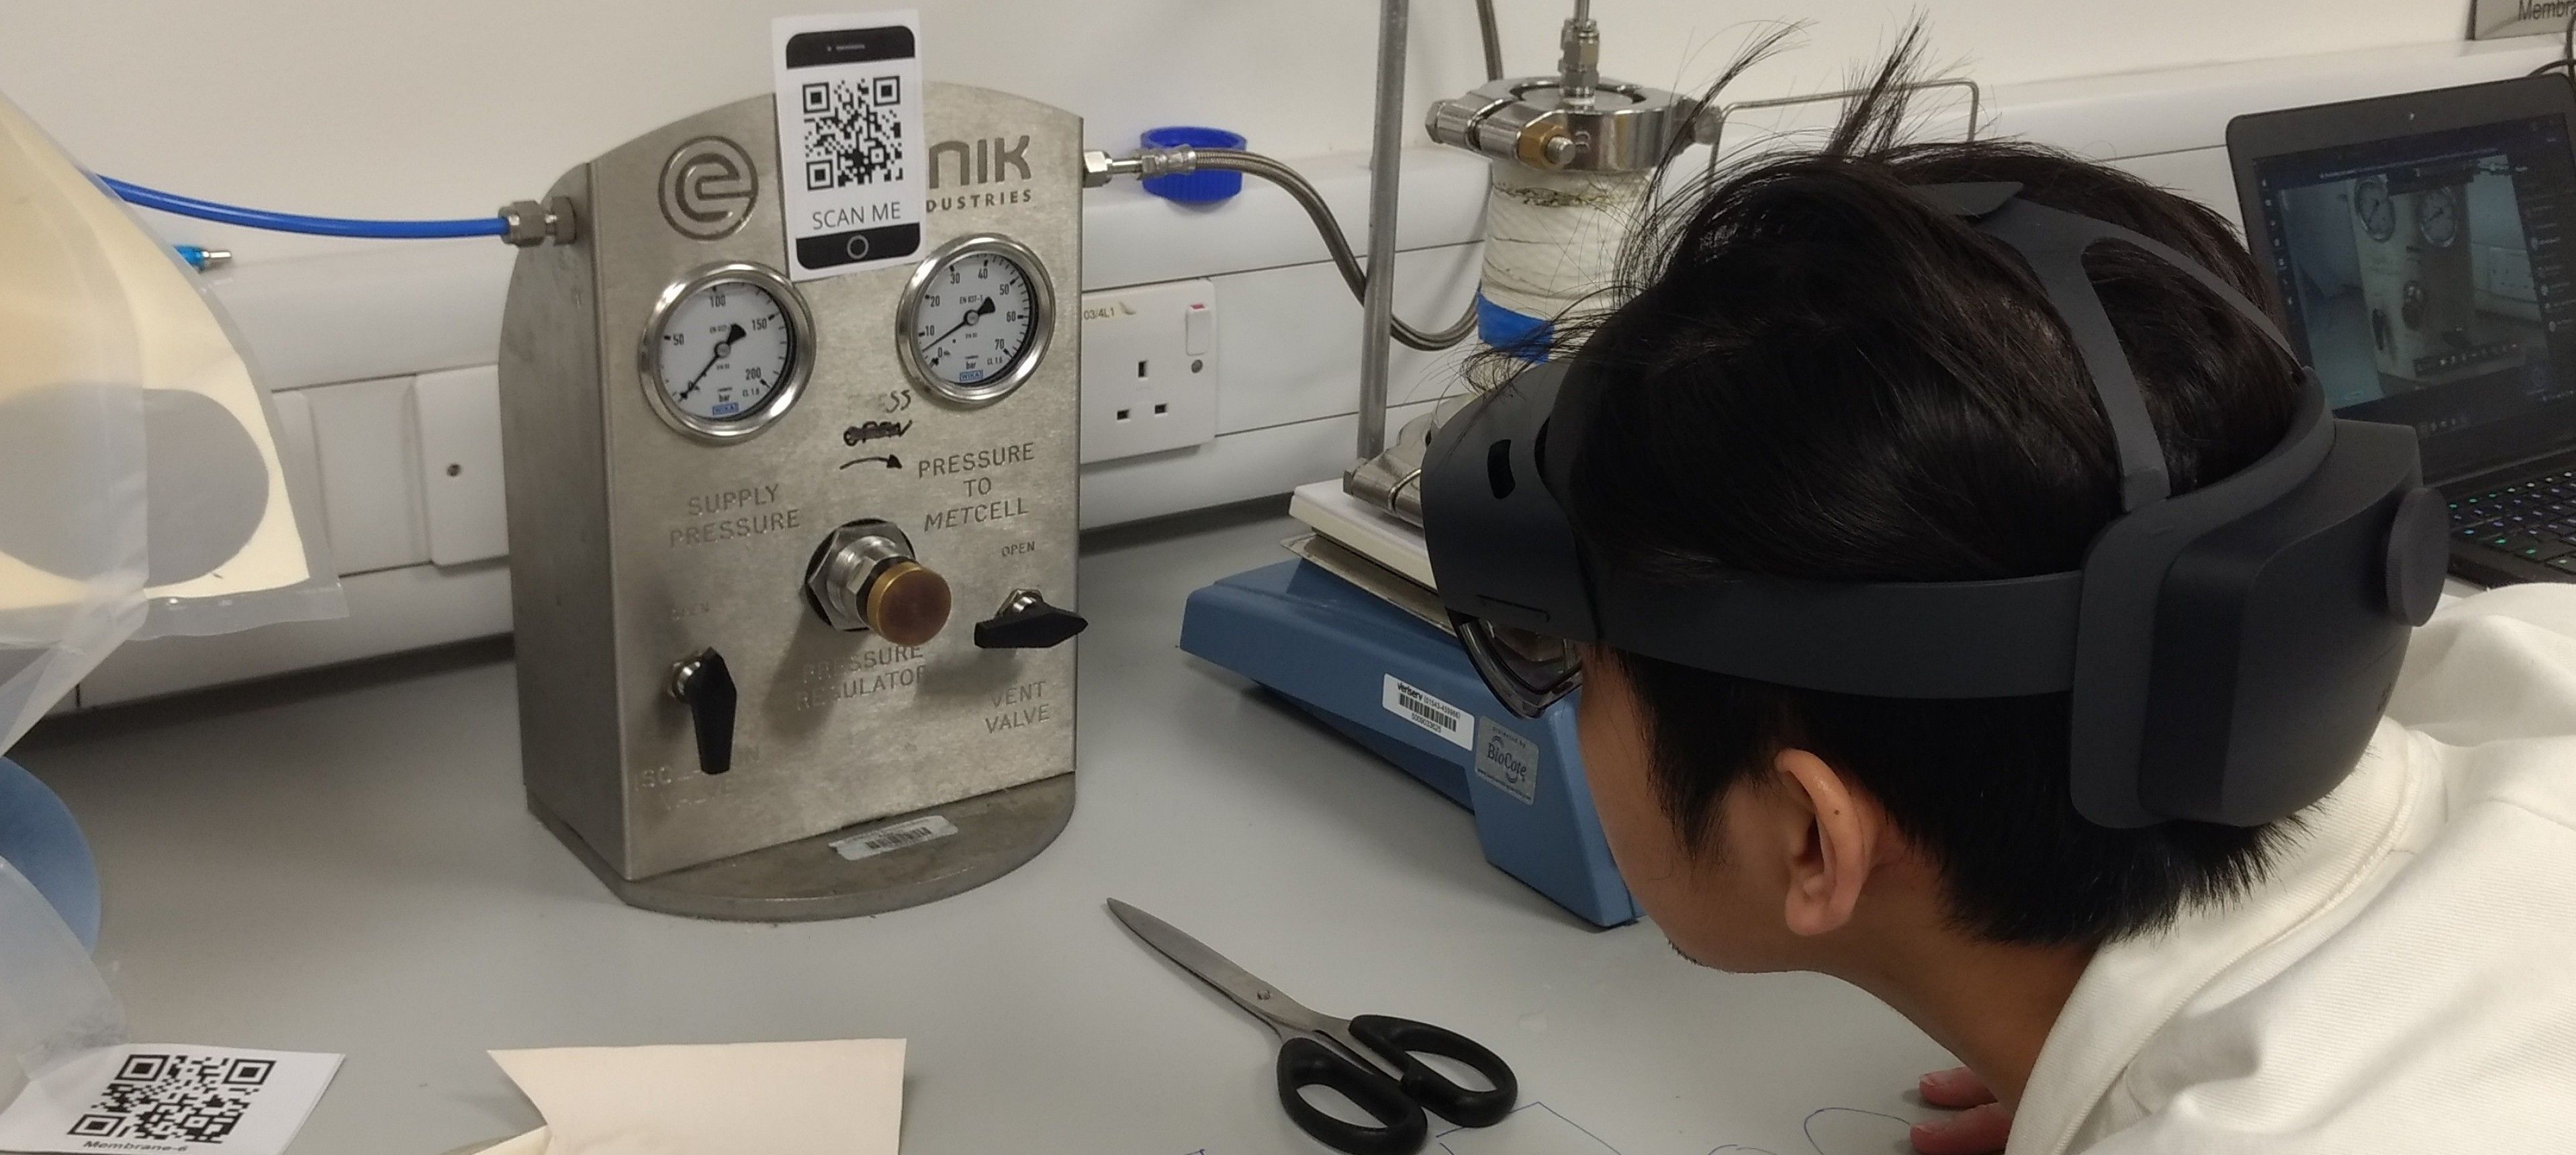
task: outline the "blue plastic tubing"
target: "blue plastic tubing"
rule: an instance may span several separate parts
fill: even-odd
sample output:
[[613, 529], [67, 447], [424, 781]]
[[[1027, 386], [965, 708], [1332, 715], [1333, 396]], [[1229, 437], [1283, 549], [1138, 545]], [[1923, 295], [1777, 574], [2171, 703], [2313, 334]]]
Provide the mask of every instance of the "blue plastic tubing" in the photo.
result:
[[164, 192], [101, 176], [100, 181], [123, 200], [136, 205], [199, 219], [272, 231], [369, 239], [437, 239], [503, 235], [507, 223], [499, 216], [449, 220], [410, 221], [374, 220], [308, 216], [234, 206]]

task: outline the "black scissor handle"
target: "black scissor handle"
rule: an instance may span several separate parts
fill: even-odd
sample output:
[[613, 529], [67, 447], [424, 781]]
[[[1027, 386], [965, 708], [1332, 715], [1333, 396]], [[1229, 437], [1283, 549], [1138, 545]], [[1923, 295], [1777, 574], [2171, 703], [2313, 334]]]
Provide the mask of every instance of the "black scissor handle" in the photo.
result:
[[[1411, 1155], [1425, 1144], [1429, 1126], [1423, 1110], [1397, 1082], [1342, 1055], [1310, 1037], [1291, 1037], [1281, 1046], [1277, 1066], [1280, 1099], [1288, 1115], [1308, 1136], [1349, 1155]], [[1380, 1125], [1372, 1127], [1351, 1123], [1323, 1112], [1305, 1099], [1301, 1089], [1312, 1086], [1338, 1091]]]
[[[1399, 1070], [1401, 1091], [1420, 1105], [1461, 1127], [1487, 1127], [1500, 1122], [1512, 1112], [1517, 1096], [1517, 1076], [1503, 1060], [1481, 1044], [1444, 1028], [1404, 1018], [1364, 1014], [1350, 1020], [1349, 1033]], [[1456, 1084], [1415, 1057], [1417, 1053], [1439, 1056], [1462, 1063], [1492, 1083], [1490, 1090], [1469, 1090]]]

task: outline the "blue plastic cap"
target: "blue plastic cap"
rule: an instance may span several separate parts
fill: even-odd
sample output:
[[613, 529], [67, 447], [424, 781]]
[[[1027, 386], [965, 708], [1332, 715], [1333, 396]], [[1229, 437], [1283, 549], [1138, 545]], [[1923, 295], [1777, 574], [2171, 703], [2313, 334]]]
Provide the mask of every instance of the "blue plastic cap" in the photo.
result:
[[[1141, 182], [1147, 192], [1173, 201], [1187, 203], [1212, 203], [1232, 198], [1242, 192], [1243, 174], [1231, 171], [1204, 170], [1196, 172], [1147, 178]], [[1148, 148], [1180, 147], [1242, 149], [1247, 139], [1239, 134], [1216, 128], [1193, 126], [1168, 126], [1148, 130], [1141, 135], [1141, 143]]]

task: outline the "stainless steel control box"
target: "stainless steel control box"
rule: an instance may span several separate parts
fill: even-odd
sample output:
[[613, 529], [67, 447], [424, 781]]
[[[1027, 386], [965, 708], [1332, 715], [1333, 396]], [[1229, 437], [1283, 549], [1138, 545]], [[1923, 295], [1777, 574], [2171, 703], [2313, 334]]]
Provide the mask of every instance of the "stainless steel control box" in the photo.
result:
[[789, 283], [781, 214], [779, 155], [771, 96], [732, 103], [641, 136], [566, 174], [548, 195], [559, 235], [520, 254], [510, 289], [499, 360], [525, 781], [532, 808], [628, 902], [712, 917], [820, 918], [886, 909], [965, 889], [1027, 860], [1061, 829], [1072, 803], [1075, 679], [1080, 231], [1080, 120], [1069, 113], [991, 90], [931, 84], [926, 99], [928, 198], [913, 261]]

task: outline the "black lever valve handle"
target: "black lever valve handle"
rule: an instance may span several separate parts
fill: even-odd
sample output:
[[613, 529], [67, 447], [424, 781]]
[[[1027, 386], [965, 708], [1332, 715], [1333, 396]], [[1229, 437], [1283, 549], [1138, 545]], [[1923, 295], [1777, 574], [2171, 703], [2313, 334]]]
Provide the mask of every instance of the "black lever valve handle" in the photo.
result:
[[973, 634], [974, 645], [986, 649], [1047, 649], [1060, 644], [1083, 632], [1089, 623], [1079, 615], [1047, 603], [1033, 591], [1016, 591], [1010, 603], [992, 618], [975, 624]]
[[737, 689], [723, 657], [711, 647], [677, 664], [669, 692], [689, 710], [701, 771], [711, 776], [729, 772], [737, 708]]
[[[1362, 1015], [1350, 1020], [1349, 1033], [1399, 1070], [1401, 1090], [1425, 1108], [1460, 1127], [1481, 1128], [1499, 1123], [1512, 1112], [1518, 1095], [1515, 1073], [1500, 1057], [1474, 1040], [1434, 1025], [1391, 1016]], [[1492, 1085], [1486, 1090], [1463, 1088], [1420, 1060], [1422, 1053], [1457, 1061], [1476, 1072]]]
[[[1428, 1122], [1423, 1110], [1397, 1082], [1342, 1055], [1310, 1037], [1289, 1037], [1281, 1048], [1277, 1066], [1280, 1100], [1291, 1120], [1310, 1137], [1348, 1155], [1411, 1155], [1422, 1148], [1428, 1138]], [[1338, 1092], [1379, 1124], [1374, 1128], [1346, 1121], [1320, 1110], [1301, 1094], [1306, 1087], [1320, 1087]]]

